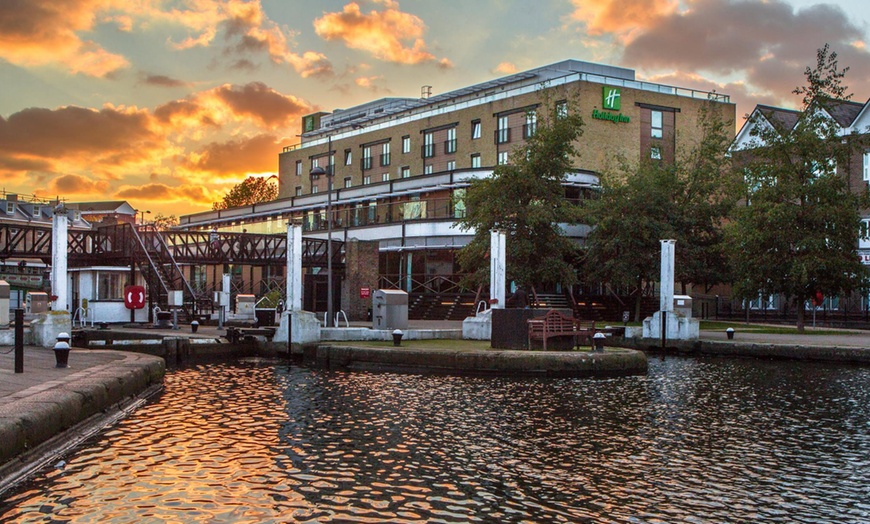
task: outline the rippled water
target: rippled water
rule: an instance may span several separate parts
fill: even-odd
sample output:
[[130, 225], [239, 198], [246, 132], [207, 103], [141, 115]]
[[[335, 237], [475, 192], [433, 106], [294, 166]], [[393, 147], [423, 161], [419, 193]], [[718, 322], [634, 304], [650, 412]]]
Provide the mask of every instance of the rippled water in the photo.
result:
[[66, 467], [48, 469], [0, 503], [0, 522], [524, 522], [870, 522], [870, 369], [785, 362], [672, 358], [650, 360], [649, 376], [603, 380], [463, 377], [331, 372], [259, 363], [219, 364], [169, 372], [164, 395], [66, 458]]

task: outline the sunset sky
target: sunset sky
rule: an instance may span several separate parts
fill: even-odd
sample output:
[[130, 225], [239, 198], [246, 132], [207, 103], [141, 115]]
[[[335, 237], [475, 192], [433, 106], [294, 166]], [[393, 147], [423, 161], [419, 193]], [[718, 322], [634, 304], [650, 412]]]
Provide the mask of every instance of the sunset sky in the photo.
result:
[[861, 103], [870, 96], [870, 52], [867, 48], [869, 11], [865, 0], [843, 0], [821, 3], [808, 0], [361, 0], [357, 1], [265, 0], [0, 0], [0, 175], [5, 191], [71, 201], [126, 200], [139, 209], [176, 216], [209, 209], [227, 190], [251, 174], [267, 176], [276, 172], [280, 148], [297, 142], [302, 114], [348, 107], [380, 97], [419, 97], [422, 84], [432, 85], [432, 95], [569, 58], [634, 68], [639, 79], [730, 94], [741, 117], [757, 103], [794, 106], [793, 88], [803, 83], [803, 69], [814, 62], [816, 49], [828, 42], [850, 71], [845, 80]]

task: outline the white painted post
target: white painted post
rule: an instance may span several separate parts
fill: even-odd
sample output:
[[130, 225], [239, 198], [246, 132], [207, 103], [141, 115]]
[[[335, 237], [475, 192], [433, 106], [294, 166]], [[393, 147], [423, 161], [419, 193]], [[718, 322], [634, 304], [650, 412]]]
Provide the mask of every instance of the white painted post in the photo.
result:
[[67, 261], [68, 249], [68, 219], [67, 210], [64, 204], [59, 204], [54, 211], [52, 227], [52, 244], [51, 289], [52, 294], [57, 297], [53, 304], [52, 309], [57, 311], [64, 310], [68, 311], [68, 265]]
[[286, 308], [289, 311], [297, 311], [302, 310], [302, 226], [298, 224], [288, 224], [287, 239], [287, 253]]
[[660, 297], [660, 310], [664, 312], [673, 312], [674, 290], [675, 262], [675, 246], [676, 240], [661, 240], [661, 262]]
[[490, 258], [491, 262], [490, 275], [490, 287], [491, 309], [504, 309], [506, 298], [505, 294], [506, 280], [506, 235], [504, 231], [494, 229], [491, 233], [491, 249]]

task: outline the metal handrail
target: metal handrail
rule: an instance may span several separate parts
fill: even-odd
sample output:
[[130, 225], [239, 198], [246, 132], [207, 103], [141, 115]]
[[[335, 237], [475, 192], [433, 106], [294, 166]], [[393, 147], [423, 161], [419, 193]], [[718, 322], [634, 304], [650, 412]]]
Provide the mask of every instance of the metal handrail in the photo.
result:
[[345, 325], [346, 323], [346, 328], [349, 328], [349, 322], [344, 310], [339, 310], [339, 311], [335, 313], [334, 322], [333, 326], [334, 325], [335, 327], [339, 327], [339, 317], [340, 315], [344, 317]]

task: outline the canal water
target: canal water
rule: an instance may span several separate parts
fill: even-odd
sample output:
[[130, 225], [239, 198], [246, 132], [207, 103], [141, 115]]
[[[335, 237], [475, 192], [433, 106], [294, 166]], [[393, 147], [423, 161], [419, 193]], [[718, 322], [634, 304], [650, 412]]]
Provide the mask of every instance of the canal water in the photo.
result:
[[164, 394], [6, 496], [0, 504], [0, 522], [203, 522], [448, 522], [870, 522], [870, 368], [734, 359], [651, 358], [648, 376], [610, 379], [552, 379], [421, 375], [322, 371], [260, 361], [199, 366], [167, 373]]

